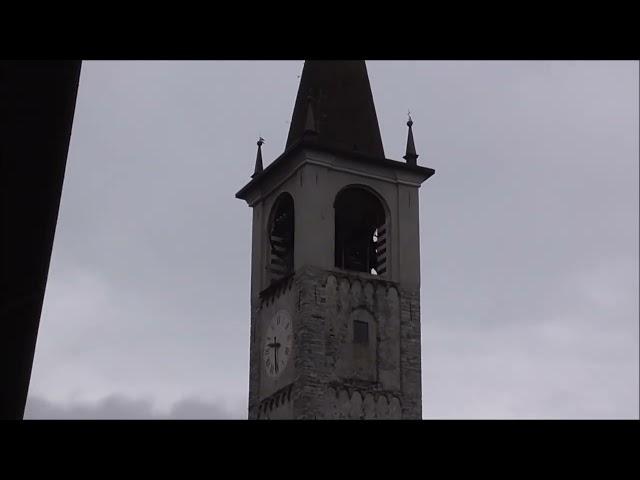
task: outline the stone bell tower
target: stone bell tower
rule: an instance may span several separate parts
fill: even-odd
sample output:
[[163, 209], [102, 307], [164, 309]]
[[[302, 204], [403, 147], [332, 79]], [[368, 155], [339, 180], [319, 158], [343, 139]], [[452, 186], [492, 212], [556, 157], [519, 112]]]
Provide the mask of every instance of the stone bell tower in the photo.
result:
[[421, 419], [419, 188], [435, 171], [418, 165], [410, 118], [405, 163], [385, 158], [365, 61], [306, 61], [304, 66], [285, 151], [264, 169], [262, 159], [262, 138], [258, 142], [258, 151], [253, 178], [235, 196], [246, 201], [253, 211], [251, 274], [251, 321], [249, 419]]

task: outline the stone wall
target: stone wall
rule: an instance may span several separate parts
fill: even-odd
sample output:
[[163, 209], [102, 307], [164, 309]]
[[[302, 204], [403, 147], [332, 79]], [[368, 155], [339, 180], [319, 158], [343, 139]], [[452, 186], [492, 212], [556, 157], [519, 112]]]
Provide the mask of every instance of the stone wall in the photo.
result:
[[337, 386], [327, 388], [323, 401], [323, 413], [317, 418], [326, 419], [402, 419], [402, 409], [399, 396], [391, 394], [365, 391], [361, 390], [345, 388]]
[[260, 402], [257, 407], [256, 419], [289, 419], [293, 418], [293, 404], [291, 400], [293, 387], [293, 383], [287, 386]]
[[[373, 275], [305, 267], [299, 271], [268, 298], [261, 301], [252, 312], [252, 342], [259, 342], [260, 322], [264, 322], [277, 308], [286, 307], [294, 319], [294, 335], [293, 368], [272, 392], [261, 385], [260, 345], [253, 345], [250, 362], [250, 406], [249, 418], [346, 419], [421, 419], [421, 372], [419, 292], [407, 292], [396, 283]], [[353, 319], [369, 323], [369, 344], [365, 346], [353, 344]]]
[[[297, 341], [296, 368], [299, 385], [294, 396], [294, 408], [297, 418], [421, 418], [421, 398], [419, 292], [404, 292], [396, 283], [370, 275], [305, 267], [296, 277], [294, 288], [298, 290], [299, 337]], [[366, 365], [370, 357], [362, 358], [353, 344], [352, 319], [357, 311], [366, 311], [372, 322], [370, 333], [371, 351], [375, 353], [372, 365]], [[360, 314], [360, 320], [368, 317]]]

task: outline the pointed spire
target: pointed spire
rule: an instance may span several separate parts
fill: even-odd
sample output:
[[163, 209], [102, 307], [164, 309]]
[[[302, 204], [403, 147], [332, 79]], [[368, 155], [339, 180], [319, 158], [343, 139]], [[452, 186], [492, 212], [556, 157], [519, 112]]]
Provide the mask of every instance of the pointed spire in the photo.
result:
[[417, 165], [417, 159], [419, 155], [416, 152], [413, 134], [412, 129], [413, 122], [409, 111], [407, 124], [408, 128], [408, 135], [406, 149], [406, 153], [403, 158], [407, 161], [407, 164], [413, 165]]
[[351, 151], [355, 151], [379, 158], [385, 158], [381, 137], [366, 66], [364, 61], [306, 61], [302, 72], [286, 145], [288, 147], [305, 137], [305, 133], [315, 130], [315, 140], [319, 145]]
[[258, 149], [257, 154], [254, 172], [251, 176], [251, 178], [253, 178], [258, 175], [263, 171], [263, 166], [261, 146], [266, 141], [261, 137], [260, 136], [257, 142]]

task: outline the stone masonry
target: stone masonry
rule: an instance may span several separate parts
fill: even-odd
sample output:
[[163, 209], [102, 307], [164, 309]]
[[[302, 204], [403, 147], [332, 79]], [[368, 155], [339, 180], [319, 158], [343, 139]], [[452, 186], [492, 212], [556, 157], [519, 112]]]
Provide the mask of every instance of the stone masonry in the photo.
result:
[[[296, 376], [292, 397], [294, 417], [303, 419], [326, 418], [392, 418], [421, 419], [419, 294], [400, 291], [395, 283], [370, 275], [331, 271], [306, 266], [295, 278], [293, 291], [297, 292], [298, 300], [295, 362]], [[370, 313], [373, 321], [372, 329], [375, 333], [371, 341], [377, 353], [373, 360], [374, 378], [362, 379], [353, 368], [352, 343], [349, 330], [349, 320], [354, 312], [361, 309]]]

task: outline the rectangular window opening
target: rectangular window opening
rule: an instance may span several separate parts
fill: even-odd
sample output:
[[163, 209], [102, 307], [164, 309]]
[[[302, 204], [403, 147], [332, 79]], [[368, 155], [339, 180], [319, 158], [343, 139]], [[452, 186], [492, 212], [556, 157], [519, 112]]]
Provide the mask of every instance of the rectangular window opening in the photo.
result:
[[354, 343], [363, 344], [369, 344], [369, 336], [368, 323], [366, 322], [355, 320], [353, 326], [353, 332]]

